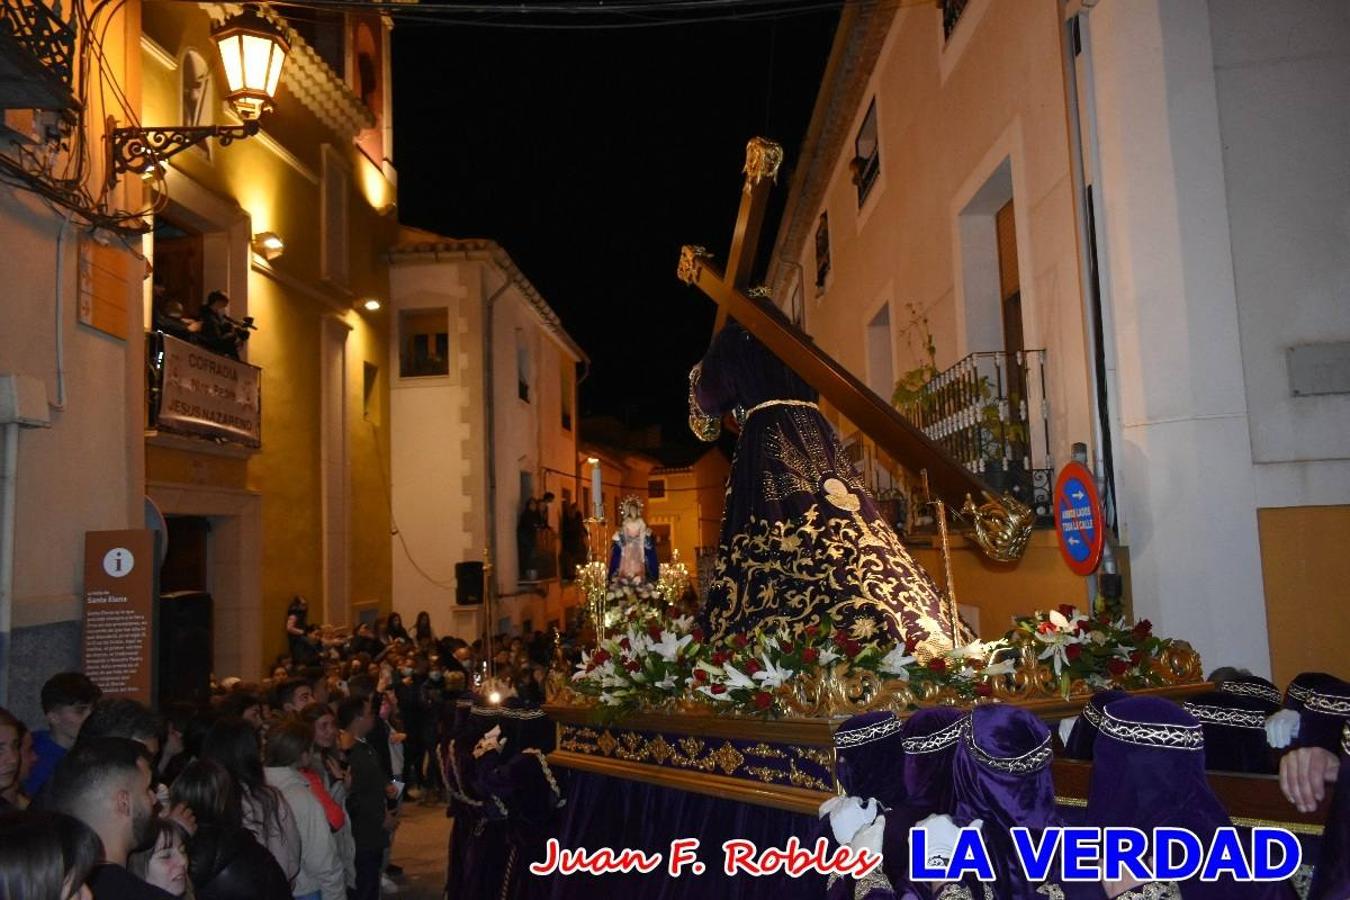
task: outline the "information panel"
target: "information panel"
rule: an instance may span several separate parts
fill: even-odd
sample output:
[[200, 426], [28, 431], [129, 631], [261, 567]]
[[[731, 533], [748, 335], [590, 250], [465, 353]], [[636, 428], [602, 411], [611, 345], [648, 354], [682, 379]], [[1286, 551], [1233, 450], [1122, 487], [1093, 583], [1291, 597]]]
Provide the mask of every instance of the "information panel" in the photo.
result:
[[105, 695], [135, 699], [147, 704], [153, 704], [154, 617], [154, 556], [153, 533], [148, 530], [86, 532], [84, 593], [83, 670]]

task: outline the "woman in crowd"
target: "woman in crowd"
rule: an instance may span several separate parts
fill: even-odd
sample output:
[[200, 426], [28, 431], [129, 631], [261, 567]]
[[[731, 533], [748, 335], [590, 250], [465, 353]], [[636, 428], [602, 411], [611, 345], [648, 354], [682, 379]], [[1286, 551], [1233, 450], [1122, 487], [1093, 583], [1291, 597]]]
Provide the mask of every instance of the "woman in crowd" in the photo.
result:
[[15, 812], [0, 815], [0, 898], [20, 900], [90, 900], [91, 894], [85, 882], [102, 855], [102, 847], [97, 835], [77, 819], [59, 813], [30, 811], [21, 813]]
[[431, 652], [436, 644], [437, 639], [432, 628], [429, 613], [425, 610], [418, 612], [412, 635], [413, 641], [418, 650], [425, 653]]
[[345, 872], [338, 851], [329, 817], [302, 770], [309, 767], [314, 736], [313, 728], [303, 720], [289, 719], [272, 728], [267, 738], [265, 776], [267, 784], [278, 791], [293, 813], [300, 840], [300, 869], [293, 883], [293, 894], [299, 900], [346, 900]]
[[294, 816], [284, 797], [265, 781], [257, 734], [249, 723], [236, 719], [222, 719], [212, 727], [203, 744], [203, 757], [217, 762], [231, 777], [238, 787], [243, 826], [274, 856], [289, 881], [294, 881], [300, 869], [300, 840]]
[[4, 708], [0, 707], [0, 812], [23, 809], [26, 804], [21, 796], [21, 787], [23, 779], [23, 748], [27, 730], [21, 722]]
[[348, 888], [353, 887], [355, 882], [354, 858], [355, 848], [350, 818], [344, 810], [351, 788], [351, 774], [345, 754], [339, 746], [339, 732], [333, 710], [329, 705], [314, 703], [303, 709], [299, 717], [313, 729], [313, 741], [309, 767], [301, 770], [318, 796], [322, 789], [336, 808], [335, 812], [324, 802], [325, 811], [329, 816], [329, 823], [332, 828], [339, 858], [342, 862]]
[[384, 631], [385, 636], [388, 641], [400, 640], [405, 642], [410, 642], [410, 637], [406, 629], [403, 624], [400, 613], [395, 612], [391, 612], [386, 619]]
[[188, 875], [187, 832], [177, 821], [165, 818], [155, 818], [151, 825], [151, 837], [145, 848], [129, 854], [126, 867], [133, 875], [175, 897], [184, 897], [189, 891]]

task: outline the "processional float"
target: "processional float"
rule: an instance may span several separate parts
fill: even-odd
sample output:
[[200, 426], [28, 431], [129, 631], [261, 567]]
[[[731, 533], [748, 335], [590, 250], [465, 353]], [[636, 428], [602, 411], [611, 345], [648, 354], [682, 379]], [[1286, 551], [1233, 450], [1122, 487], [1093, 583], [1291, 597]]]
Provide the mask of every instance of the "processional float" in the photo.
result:
[[[730, 815], [737, 803], [796, 815], [799, 829], [838, 788], [832, 734], [843, 718], [866, 711], [889, 710], [901, 717], [922, 705], [1000, 702], [1019, 704], [1050, 721], [1077, 713], [1095, 690], [1111, 686], [1181, 699], [1208, 689], [1198, 655], [1183, 641], [1158, 638], [1148, 627], [1064, 607], [1029, 615], [1003, 641], [966, 644], [954, 639], [936, 653], [909, 646], [864, 649], [848, 634], [733, 635], [725, 652], [712, 648], [697, 627], [662, 619], [659, 607], [633, 619], [627, 636], [618, 628], [586, 653], [580, 672], [554, 674], [546, 710], [557, 724], [557, 744], [549, 762], [592, 780], [593, 800], [619, 802], [600, 784], [699, 795]], [[768, 197], [783, 156], [778, 145], [758, 137], [748, 143], [743, 194], [724, 270], [702, 246], [683, 247], [676, 274], [718, 304], [717, 328], [731, 317], [900, 465], [926, 481], [947, 561], [947, 510], [960, 510], [974, 542], [994, 561], [1015, 561], [1025, 551], [1035, 516], [1019, 499], [998, 493], [867, 387], [748, 287]], [[1265, 817], [1279, 808], [1282, 820], [1293, 823], [1275, 784], [1245, 782], [1228, 788], [1234, 813]], [[1059, 794], [1072, 805], [1086, 796], [1088, 766], [1064, 761], [1055, 763]], [[945, 582], [953, 629], [958, 621], [949, 562]], [[586, 845], [589, 833], [573, 821], [565, 838]], [[690, 421], [695, 430], [712, 431], [715, 423]], [[749, 660], [746, 647], [762, 652]]]

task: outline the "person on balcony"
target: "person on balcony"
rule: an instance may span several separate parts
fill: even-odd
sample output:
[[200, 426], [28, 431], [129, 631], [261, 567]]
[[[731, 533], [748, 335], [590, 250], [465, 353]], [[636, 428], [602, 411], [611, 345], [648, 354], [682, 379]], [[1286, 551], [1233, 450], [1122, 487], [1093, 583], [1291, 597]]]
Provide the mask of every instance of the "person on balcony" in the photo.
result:
[[202, 309], [201, 330], [198, 343], [215, 353], [235, 359], [239, 359], [240, 349], [249, 336], [248, 319], [243, 324], [228, 316], [229, 298], [223, 291], [211, 291]]
[[[721, 415], [734, 410], [741, 427], [729, 480], [716, 566], [702, 615], [709, 638], [718, 639], [736, 632], [780, 628], [793, 631], [827, 621], [854, 641], [913, 639], [922, 652], [935, 653], [952, 647], [953, 626], [942, 591], [906, 551], [869, 492], [816, 403], [815, 391], [734, 319], [718, 333], [706, 355], [690, 374], [690, 424], [701, 438], [712, 440]], [[967, 626], [958, 622], [958, 639], [964, 644], [973, 638]]]

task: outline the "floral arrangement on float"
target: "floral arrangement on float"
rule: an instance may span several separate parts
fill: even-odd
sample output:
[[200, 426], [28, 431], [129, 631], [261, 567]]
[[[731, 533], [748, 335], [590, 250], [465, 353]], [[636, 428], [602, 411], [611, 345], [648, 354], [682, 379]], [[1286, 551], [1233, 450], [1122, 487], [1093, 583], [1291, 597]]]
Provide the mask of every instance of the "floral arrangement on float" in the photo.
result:
[[1186, 643], [1153, 636], [1150, 623], [1090, 616], [1066, 604], [1057, 609], [1021, 618], [1002, 640], [978, 641], [933, 655], [914, 645], [861, 639], [835, 628], [828, 620], [796, 631], [731, 635], [726, 641], [710, 642], [691, 616], [665, 617], [660, 621], [636, 614], [586, 653], [567, 684], [555, 692], [554, 702], [588, 702], [613, 715], [638, 710], [685, 712], [702, 710], [764, 716], [829, 716], [886, 708], [899, 711], [931, 703], [970, 704], [987, 698], [1003, 700], [1065, 698], [1111, 685], [1131, 689], [1200, 680], [1200, 660]]

